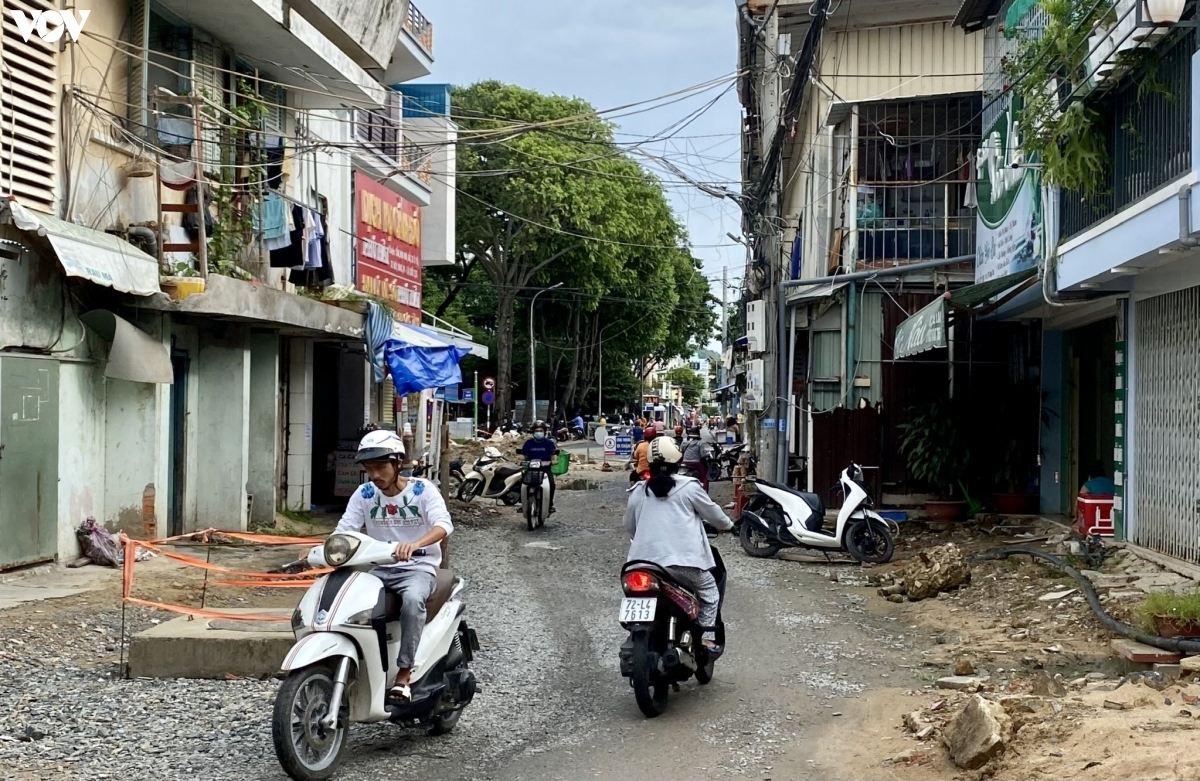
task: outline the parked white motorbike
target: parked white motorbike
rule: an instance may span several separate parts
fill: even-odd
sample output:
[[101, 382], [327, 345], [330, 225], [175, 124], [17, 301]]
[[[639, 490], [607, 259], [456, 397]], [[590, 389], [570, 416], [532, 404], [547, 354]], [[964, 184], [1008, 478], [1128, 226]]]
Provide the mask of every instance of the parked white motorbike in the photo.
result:
[[550, 486], [549, 477], [544, 470], [544, 462], [537, 460], [531, 460], [528, 464], [522, 480], [520, 489], [522, 506], [528, 528], [531, 532], [544, 524], [545, 518], [549, 515], [550, 499]]
[[329, 779], [342, 759], [350, 724], [390, 721], [405, 725], [426, 725], [434, 735], [451, 731], [476, 692], [476, 680], [468, 665], [479, 646], [475, 635], [462, 616], [466, 606], [457, 598], [465, 584], [447, 569], [439, 570], [435, 589], [427, 601], [427, 620], [412, 669], [411, 701], [401, 704], [387, 702], [386, 693], [396, 674], [395, 663], [400, 643], [400, 596], [384, 591], [382, 582], [368, 571], [375, 566], [393, 563], [394, 543], [382, 542], [357, 532], [337, 532], [309, 554], [308, 563], [315, 567], [336, 567], [310, 587], [290, 619], [297, 641], [281, 665], [287, 675], [275, 697], [272, 730], [277, 759], [290, 777], [299, 781]]
[[798, 547], [818, 550], [847, 552], [859, 562], [887, 563], [894, 554], [894, 534], [898, 534], [898, 526], [871, 510], [873, 500], [864, 485], [862, 468], [853, 463], [841, 473], [839, 484], [845, 497], [833, 530], [825, 529], [825, 504], [819, 495], [799, 491], [755, 477], [747, 477], [743, 489], [750, 497], [741, 517], [739, 532], [742, 547], [750, 556], [764, 558], [773, 556], [783, 547]]
[[458, 491], [457, 498], [461, 501], [468, 502], [477, 497], [489, 499], [499, 499], [509, 506], [516, 505], [522, 498], [521, 485], [524, 469], [520, 464], [502, 463], [503, 455], [496, 447], [488, 447], [464, 477]]

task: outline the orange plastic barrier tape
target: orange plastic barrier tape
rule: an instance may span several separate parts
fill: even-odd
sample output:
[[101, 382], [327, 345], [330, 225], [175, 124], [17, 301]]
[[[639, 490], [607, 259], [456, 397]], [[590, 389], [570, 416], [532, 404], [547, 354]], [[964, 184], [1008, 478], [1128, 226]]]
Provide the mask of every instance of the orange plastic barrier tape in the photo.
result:
[[224, 536], [245, 541], [269, 545], [285, 545], [302, 544], [315, 545], [324, 543], [324, 538], [310, 538], [288, 537], [273, 535], [263, 535], [250, 533], [220, 530], [213, 528], [207, 529], [155, 540], [145, 541], [154, 544], [161, 544], [184, 540], [200, 542], [210, 542], [209, 538], [215, 536]]
[[[146, 542], [135, 543], [173, 560], [206, 570], [234, 576], [260, 579], [265, 581], [295, 579], [298, 574], [276, 573], [246, 572], [238, 571], [191, 556], [177, 553], [164, 549], [154, 543]], [[329, 567], [305, 572], [300, 575], [309, 577], [326, 573], [332, 571]]]
[[290, 620], [288, 615], [272, 615], [236, 614], [219, 611], [186, 607], [155, 602], [131, 597], [126, 597], [125, 601], [131, 603], [153, 608], [161, 609], [195, 617], [249, 621], [266, 621], [277, 622]]

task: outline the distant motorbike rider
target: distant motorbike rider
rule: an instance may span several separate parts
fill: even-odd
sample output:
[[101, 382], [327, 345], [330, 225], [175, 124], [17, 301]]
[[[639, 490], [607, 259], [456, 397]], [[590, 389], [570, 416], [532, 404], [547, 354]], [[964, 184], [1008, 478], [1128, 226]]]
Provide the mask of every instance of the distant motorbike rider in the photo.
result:
[[556, 513], [556, 509], [554, 504], [556, 487], [554, 475], [551, 468], [559, 451], [555, 442], [549, 435], [547, 423], [538, 419], [533, 426], [533, 436], [523, 444], [520, 452], [525, 459], [529, 461], [537, 460], [542, 462], [542, 469], [548, 477], [550, 486], [550, 514]]
[[694, 590], [701, 604], [697, 622], [705, 630], [702, 640], [712, 653], [719, 654], [722, 650], [716, 645], [715, 628], [719, 610], [720, 594], [712, 570], [716, 565], [704, 527], [705, 522], [719, 531], [730, 531], [734, 524], [708, 495], [696, 479], [676, 475], [683, 455], [671, 438], [659, 436], [649, 443], [650, 478], [631, 488], [624, 525], [632, 540], [626, 561], [649, 561], [663, 567], [681, 584]]
[[[394, 557], [397, 563], [372, 569], [371, 573], [382, 581], [386, 590], [401, 595], [401, 640], [397, 661], [397, 675], [388, 694], [389, 699], [406, 701], [411, 698], [409, 685], [416, 654], [425, 624], [427, 599], [433, 591], [442, 557], [442, 544], [454, 528], [445, 502], [436, 486], [425, 479], [404, 477], [401, 473], [405, 452], [402, 440], [394, 431], [378, 430], [367, 433], [360, 442], [355, 461], [365, 470], [368, 479], [351, 497], [334, 533], [365, 530], [373, 539], [395, 543]], [[300, 558], [308, 558], [305, 550]]]
[[580, 436], [586, 432], [586, 424], [581, 413], [577, 413], [577, 415], [572, 419], [571, 424], [574, 434], [574, 430], [578, 430]]
[[652, 426], [647, 426], [644, 430], [644, 438], [635, 449], [633, 456], [635, 466], [630, 478], [631, 482], [648, 479], [650, 475], [649, 448], [653, 440], [658, 437], [658, 431]]
[[682, 461], [688, 463], [701, 463], [708, 455], [710, 450], [707, 444], [701, 440], [701, 430], [698, 428], [692, 428], [687, 431], [687, 438], [682, 449], [683, 455]]

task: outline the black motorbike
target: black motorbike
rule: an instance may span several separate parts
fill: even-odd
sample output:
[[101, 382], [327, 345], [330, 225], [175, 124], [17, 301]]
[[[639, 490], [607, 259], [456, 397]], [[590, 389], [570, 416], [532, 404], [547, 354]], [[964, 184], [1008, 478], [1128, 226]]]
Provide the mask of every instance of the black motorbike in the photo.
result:
[[[653, 718], [665, 712], [671, 687], [694, 676], [702, 686], [712, 681], [716, 657], [702, 642], [703, 629], [697, 622], [700, 601], [692, 590], [676, 582], [667, 570], [651, 562], [631, 560], [622, 567], [622, 585], [624, 593], [619, 617], [621, 626], [629, 632], [629, 637], [620, 648], [620, 667], [622, 676], [629, 678], [639, 708], [646, 717]], [[727, 575], [720, 552], [715, 547], [711, 550], [717, 566], [712, 570], [723, 604]], [[716, 643], [723, 648], [725, 643], [725, 630], [719, 609], [715, 635]]]

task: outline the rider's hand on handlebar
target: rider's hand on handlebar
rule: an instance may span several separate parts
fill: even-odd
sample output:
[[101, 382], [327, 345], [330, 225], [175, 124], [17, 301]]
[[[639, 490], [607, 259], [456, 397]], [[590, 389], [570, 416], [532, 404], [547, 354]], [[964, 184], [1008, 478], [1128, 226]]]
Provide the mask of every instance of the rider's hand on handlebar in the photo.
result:
[[393, 556], [396, 561], [409, 561], [413, 555], [420, 547], [414, 543], [400, 543], [396, 545]]

